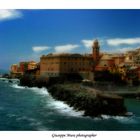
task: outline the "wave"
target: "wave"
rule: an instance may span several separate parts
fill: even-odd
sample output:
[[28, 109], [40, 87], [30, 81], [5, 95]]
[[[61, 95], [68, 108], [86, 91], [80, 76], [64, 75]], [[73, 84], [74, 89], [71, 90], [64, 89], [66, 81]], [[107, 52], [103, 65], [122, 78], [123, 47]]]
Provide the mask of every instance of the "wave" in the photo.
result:
[[49, 93], [46, 88], [42, 88], [32, 87], [31, 88], [17, 85], [18, 84], [13, 84], [12, 86], [13, 88], [22, 89], [32, 90], [35, 94], [39, 94], [44, 96], [48, 96], [48, 98], [46, 98], [47, 102], [46, 103], [46, 107], [52, 108], [56, 110], [54, 111], [57, 111], [57, 113], [61, 113], [63, 115], [72, 116], [76, 116], [74, 117], [79, 116], [83, 116], [84, 112], [85, 111], [76, 111], [72, 108], [74, 107], [69, 107], [68, 105], [61, 101], [58, 101], [52, 98], [52, 97]]
[[43, 95], [49, 95], [49, 94], [46, 88], [42, 87], [44, 88], [30, 87], [32, 88], [27, 88], [38, 94]]
[[27, 87], [16, 85], [18, 84], [12, 84], [11, 87], [19, 89], [26, 89]]
[[[69, 106], [63, 102], [62, 101], [58, 101], [56, 100], [51, 96], [46, 88], [28, 87], [20, 86], [16, 84], [13, 84], [12, 86], [13, 88], [22, 89], [32, 90], [35, 94], [39, 94], [45, 96], [47, 96], [46, 100], [47, 100], [46, 104], [46, 108], [51, 108], [55, 109], [56, 112], [63, 115], [67, 116], [82, 117], [83, 117], [83, 114], [84, 116], [84, 111], [78, 111], [74, 110], [74, 108]], [[129, 117], [128, 115], [128, 117], [120, 116], [115, 116], [105, 115], [101, 115], [101, 117], [97, 117], [93, 119], [96, 120], [114, 120], [118, 121], [122, 123], [135, 123], [136, 119], [135, 121], [134, 116]], [[90, 118], [88, 117], [84, 117], [85, 118]]]
[[53, 109], [57, 110], [57, 112], [62, 114], [66, 116], [83, 117], [82, 116], [84, 115], [84, 111], [75, 111], [73, 107], [69, 107], [68, 105], [61, 101], [57, 101], [52, 98], [49, 103], [48, 106], [51, 108], [55, 108]]
[[103, 115], [101, 116], [103, 120], [115, 120], [121, 123], [126, 124], [132, 124], [137, 123], [136, 117], [134, 116], [127, 116], [129, 117], [125, 116], [113, 116], [107, 115]]
[[0, 80], [7, 80], [7, 78], [0, 78]]
[[31, 90], [36, 93], [39, 94], [44, 95], [48, 95], [49, 94], [46, 88], [42, 88], [32, 87], [20, 86], [17, 84], [12, 84], [11, 87], [19, 89], [24, 89]]
[[34, 118], [32, 118], [25, 116], [19, 116], [21, 117], [18, 117], [17, 116], [16, 121], [20, 122], [21, 121], [26, 121], [24, 120], [28, 121], [28, 124], [37, 130], [40, 130], [38, 131], [43, 130], [48, 130], [48, 128], [44, 126], [42, 122]]
[[46, 107], [52, 108], [56, 110], [58, 112], [56, 113], [60, 113], [64, 115], [65, 115], [69, 116], [67, 115], [74, 116], [83, 116], [84, 112], [82, 111], [76, 111], [72, 108], [74, 107], [70, 107], [66, 104], [64, 102], [55, 100], [49, 93], [46, 88], [41, 88], [41, 89], [33, 87], [33, 88], [30, 89], [32, 90], [36, 93], [41, 95], [45, 95], [46, 96], [47, 94], [48, 98], [46, 98], [47, 102]]

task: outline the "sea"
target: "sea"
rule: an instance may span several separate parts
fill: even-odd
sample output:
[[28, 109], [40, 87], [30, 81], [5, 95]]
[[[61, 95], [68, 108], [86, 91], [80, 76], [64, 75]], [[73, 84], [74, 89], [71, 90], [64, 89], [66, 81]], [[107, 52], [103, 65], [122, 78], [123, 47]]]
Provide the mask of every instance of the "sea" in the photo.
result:
[[57, 130], [62, 131], [70, 131], [68, 130], [77, 131], [90, 131], [94, 130], [99, 131], [130, 131], [128, 130], [139, 131], [140, 129], [140, 100], [134, 99], [125, 99], [125, 105], [129, 112], [133, 112], [133, 115], [128, 117], [120, 116], [114, 116], [102, 115], [102, 117], [92, 118], [87, 116], [83, 116], [84, 112], [82, 111], [77, 111], [70, 107], [62, 101], [55, 100], [48, 92], [46, 88], [38, 88], [34, 87], [30, 88], [26, 87], [18, 86], [18, 80], [10, 82], [6, 79], [1, 78], [0, 81], [0, 130], [3, 131], [53, 131]]

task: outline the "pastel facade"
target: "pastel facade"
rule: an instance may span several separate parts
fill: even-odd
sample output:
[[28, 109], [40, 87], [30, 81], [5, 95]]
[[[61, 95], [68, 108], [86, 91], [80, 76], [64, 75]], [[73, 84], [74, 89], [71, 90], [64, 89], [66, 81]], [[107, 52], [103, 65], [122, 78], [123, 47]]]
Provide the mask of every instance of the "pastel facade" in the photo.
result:
[[13, 64], [12, 66], [11, 64], [11, 72], [13, 73], [17, 73], [18, 71], [18, 65], [17, 64]]
[[22, 74], [19, 70], [19, 66], [17, 64], [13, 64], [12, 66], [11, 64], [11, 69], [10, 70], [11, 76], [12, 78], [16, 78], [20, 76]]
[[85, 78], [89, 78], [91, 71], [92, 73], [93, 59], [91, 55], [90, 55], [70, 54], [49, 54], [45, 56], [43, 55], [40, 59], [40, 75], [42, 76], [51, 77], [55, 77], [66, 74], [78, 73], [79, 74], [83, 77]]
[[20, 62], [19, 65], [19, 73], [20, 71], [23, 75], [24, 73], [28, 68], [28, 62]]
[[98, 63], [95, 68], [95, 71], [99, 71], [108, 70], [109, 68], [114, 66], [114, 62], [115, 63], [113, 58], [108, 54], [103, 54], [100, 59]]
[[93, 41], [92, 49], [92, 53], [90, 54], [79, 54], [63, 53], [59, 54], [51, 53], [47, 55], [42, 55], [40, 58], [40, 63], [37, 63], [33, 61], [24, 62], [20, 62], [18, 68], [18, 65], [14, 64], [11, 67], [11, 72], [19, 73], [22, 75], [25, 71], [29, 71], [35, 75], [37, 77], [43, 77], [47, 78], [52, 77], [57, 77], [63, 75], [75, 74], [79, 74], [81, 76], [85, 79], [93, 80], [95, 71], [101, 71], [108, 70], [113, 73], [118, 72], [122, 75], [122, 79], [127, 79], [127, 73], [131, 73], [129, 74], [132, 75], [132, 73], [136, 73], [140, 81], [140, 49], [134, 50], [135, 51], [130, 51], [124, 54], [118, 54], [100, 53], [100, 46], [98, 40]]
[[93, 70], [96, 63], [98, 63], [100, 54], [99, 49], [100, 49], [99, 44], [97, 40], [96, 39], [93, 43], [92, 50], [93, 48], [92, 54], [72, 54], [68, 53], [54, 54], [50, 54], [41, 56], [40, 61], [40, 75], [44, 77], [55, 77], [63, 75], [74, 74], [76, 74], [75, 73], [80, 75], [84, 78], [82, 79], [88, 79], [93, 80]]
[[37, 63], [35, 61], [31, 61], [29, 62], [28, 63], [28, 70], [33, 70], [37, 68]]

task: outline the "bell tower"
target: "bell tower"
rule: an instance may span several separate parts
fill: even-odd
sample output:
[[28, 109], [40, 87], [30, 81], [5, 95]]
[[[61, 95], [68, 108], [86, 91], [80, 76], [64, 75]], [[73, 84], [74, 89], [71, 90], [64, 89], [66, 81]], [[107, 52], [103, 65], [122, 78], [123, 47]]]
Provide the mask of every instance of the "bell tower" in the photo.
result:
[[96, 39], [93, 43], [92, 50], [92, 54], [94, 62], [97, 63], [99, 60], [100, 48], [98, 40]]

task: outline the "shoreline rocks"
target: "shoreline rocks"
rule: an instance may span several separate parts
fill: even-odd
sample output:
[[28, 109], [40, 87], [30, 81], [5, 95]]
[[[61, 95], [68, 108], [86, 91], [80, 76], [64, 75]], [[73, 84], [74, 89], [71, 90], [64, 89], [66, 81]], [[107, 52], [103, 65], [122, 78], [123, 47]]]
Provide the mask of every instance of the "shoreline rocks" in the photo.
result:
[[81, 85], [71, 84], [62, 84], [64, 85], [57, 84], [59, 85], [55, 85], [50, 88], [49, 89], [50, 94], [56, 99], [59, 100], [66, 102], [67, 104], [71, 106], [75, 109], [79, 111], [85, 111], [84, 115], [87, 116], [95, 117], [100, 116], [103, 114], [107, 115], [111, 115], [116, 116], [116, 115], [121, 116], [125, 116], [125, 115], [127, 111], [126, 107], [124, 105], [124, 100], [123, 98], [119, 96], [115, 96], [104, 94], [99, 93], [96, 91], [91, 91], [85, 88], [85, 89], [77, 87]]
[[45, 80], [47, 79], [33, 79], [35, 78], [27, 75], [25, 76], [23, 76], [20, 80], [20, 85], [25, 86], [32, 87], [34, 87], [32, 86], [41, 88], [42, 87], [46, 87], [53, 98], [63, 101], [69, 105], [69, 106], [74, 107], [75, 110], [79, 111], [83, 111], [85, 112], [84, 115], [87, 116], [95, 117], [100, 116], [103, 114], [108, 115], [112, 115], [117, 116], [115, 115], [121, 116], [125, 116], [125, 115], [127, 111], [126, 107], [124, 105], [124, 101], [123, 97], [117, 96], [118, 95], [103, 94], [100, 90], [96, 90], [96, 89], [83, 86], [82, 85], [80, 82], [71, 82], [65, 81], [62, 79], [52, 78]]

